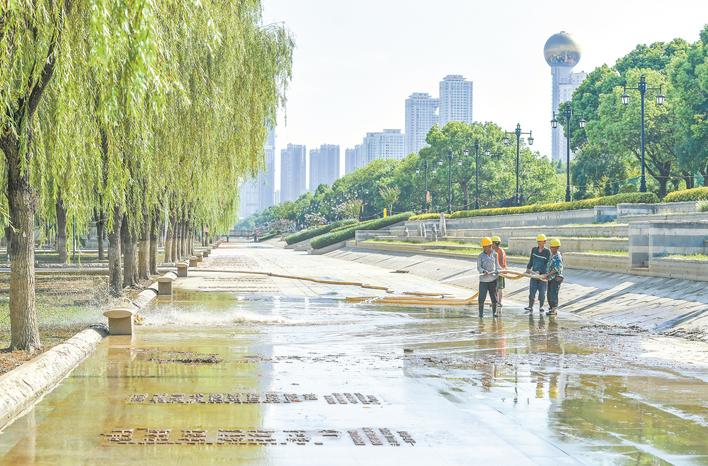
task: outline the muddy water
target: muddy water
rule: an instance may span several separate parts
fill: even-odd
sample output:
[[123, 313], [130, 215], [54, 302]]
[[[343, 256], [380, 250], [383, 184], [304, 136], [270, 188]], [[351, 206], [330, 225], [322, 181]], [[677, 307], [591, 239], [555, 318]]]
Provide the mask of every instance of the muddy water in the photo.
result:
[[502, 319], [480, 318], [470, 311], [348, 305], [337, 300], [292, 298], [243, 299], [227, 293], [178, 293], [174, 298], [159, 302], [145, 312], [145, 323], [133, 337], [111, 337], [44, 400], [0, 434], [0, 464], [258, 464], [315, 465], [352, 464], [708, 464], [707, 367], [691, 356], [706, 356], [706, 345], [651, 336], [630, 330], [588, 325], [578, 321], [524, 316], [519, 309], [508, 307]]

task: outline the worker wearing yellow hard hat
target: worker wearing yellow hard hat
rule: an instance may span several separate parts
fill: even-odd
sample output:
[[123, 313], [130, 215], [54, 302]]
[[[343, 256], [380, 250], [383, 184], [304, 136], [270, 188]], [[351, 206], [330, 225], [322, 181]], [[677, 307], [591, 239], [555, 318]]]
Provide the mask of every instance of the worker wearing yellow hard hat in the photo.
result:
[[[491, 238], [492, 242], [492, 247], [494, 251], [497, 255], [500, 271], [506, 270], [507, 266], [507, 256], [505, 251], [501, 246], [501, 238], [495, 235]], [[497, 281], [497, 306], [498, 314], [501, 310], [502, 304], [503, 290], [505, 287], [505, 278], [500, 275]]]
[[[544, 247], [547, 240], [545, 234], [538, 234], [536, 238], [537, 246], [531, 250], [526, 272], [527, 274], [532, 273], [542, 275], [546, 273], [551, 256], [551, 252]], [[538, 293], [539, 307], [539, 312], [543, 313], [543, 306], [545, 301], [547, 289], [545, 281], [537, 278], [531, 278], [529, 290], [529, 305], [525, 309], [528, 313], [532, 313], [536, 295]]]
[[492, 304], [492, 312], [494, 317], [498, 317], [497, 310], [497, 293], [496, 286], [500, 270], [496, 253], [492, 248], [492, 239], [484, 236], [481, 240], [481, 245], [483, 249], [477, 260], [477, 269], [479, 273], [479, 294], [478, 298], [479, 314], [480, 318], [484, 316], [484, 308], [487, 295], [488, 293]]
[[554, 238], [549, 241], [551, 255], [544, 278], [547, 280], [547, 297], [550, 308], [546, 315], [557, 315], [557, 311], [559, 298], [559, 292], [560, 286], [563, 280], [563, 270], [564, 266], [562, 256], [560, 252], [561, 242], [558, 238]]

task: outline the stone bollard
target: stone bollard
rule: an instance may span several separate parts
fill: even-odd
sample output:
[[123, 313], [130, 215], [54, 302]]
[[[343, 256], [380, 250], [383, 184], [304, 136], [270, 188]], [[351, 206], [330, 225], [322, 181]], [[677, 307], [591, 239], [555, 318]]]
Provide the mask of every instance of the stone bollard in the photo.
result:
[[203, 252], [199, 252], [195, 254], [196, 259], [197, 257], [197, 262], [202, 262], [203, 260]]
[[183, 262], [179, 262], [176, 266], [177, 266], [177, 276], [180, 277], [187, 277], [188, 264], [187, 266], [187, 264]]
[[172, 296], [172, 284], [174, 280], [172, 277], [166, 276], [162, 276], [157, 279], [158, 283], [158, 296]]
[[132, 308], [128, 307], [117, 307], [104, 311], [103, 315], [108, 318], [109, 328], [109, 333], [112, 335], [132, 335], [133, 331], [133, 318], [136, 311]]
[[209, 257], [210, 253], [210, 249], [207, 248], [207, 249], [202, 252], [203, 256], [203, 258], [205, 258]]
[[195, 269], [198, 265], [198, 260], [196, 256], [190, 256], [189, 261], [189, 267], [194, 267]]

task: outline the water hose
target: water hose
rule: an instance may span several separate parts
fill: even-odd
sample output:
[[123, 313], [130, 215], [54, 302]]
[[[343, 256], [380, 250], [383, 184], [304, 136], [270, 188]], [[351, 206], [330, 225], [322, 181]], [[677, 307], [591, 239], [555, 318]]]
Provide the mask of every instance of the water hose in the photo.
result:
[[[403, 292], [403, 295], [383, 296], [345, 297], [345, 301], [352, 303], [381, 304], [422, 305], [463, 306], [477, 303], [478, 291], [468, 298], [451, 298], [449, 294], [445, 293], [411, 292]], [[200, 269], [198, 272], [229, 273], [259, 275], [280, 278], [298, 280], [331, 285], [350, 286], [356, 286], [361, 288], [382, 290], [388, 293], [395, 293], [389, 288], [384, 286], [368, 284], [352, 281], [343, 281], [277, 273], [260, 271], [242, 270], [208, 269]], [[498, 275], [513, 280], [517, 280], [525, 277], [538, 279], [546, 281], [537, 275], [505, 270]], [[482, 274], [470, 275], [477, 276]]]

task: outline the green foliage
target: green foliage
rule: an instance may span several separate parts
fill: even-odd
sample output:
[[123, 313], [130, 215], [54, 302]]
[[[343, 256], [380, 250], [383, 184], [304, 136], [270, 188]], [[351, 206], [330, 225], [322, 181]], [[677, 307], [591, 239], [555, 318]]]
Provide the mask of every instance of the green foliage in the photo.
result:
[[667, 202], [696, 201], [708, 201], [708, 187], [700, 187], [696, 188], [676, 191], [667, 194], [662, 201]]
[[[440, 213], [436, 213], [432, 212], [430, 213], [424, 213], [411, 216], [409, 220], [420, 220], [439, 219], [440, 217]], [[444, 217], [448, 217], [448, 214], [443, 213]]]
[[329, 232], [340, 227], [345, 227], [358, 222], [352, 218], [344, 220], [325, 225], [304, 230], [289, 235], [284, 238], [288, 245], [294, 244]]
[[273, 231], [275, 232], [270, 232], [263, 236], [259, 237], [258, 238], [257, 242], [263, 242], [274, 238], [279, 236], [281, 233], [278, 231]]
[[[708, 143], [708, 46], [708, 26], [705, 26], [698, 43], [690, 44], [681, 39], [638, 46], [610, 67], [606, 65], [596, 68], [575, 91], [571, 103], [560, 106], [571, 105], [573, 109], [571, 146], [576, 154], [572, 167], [572, 182], [576, 189], [575, 199], [629, 191], [639, 186], [640, 159], [640, 97], [636, 89], [641, 75], [645, 75], [649, 89], [646, 94], [646, 151], [645, 155], [648, 188], [663, 197], [671, 184], [675, 190], [683, 186], [690, 188], [697, 182], [705, 181], [708, 174], [708, 159], [705, 155], [705, 148]], [[660, 89], [667, 96], [663, 106], [657, 105], [655, 98]], [[623, 105], [620, 100], [626, 84], [629, 98], [629, 105]], [[588, 122], [584, 129], [579, 128], [578, 121], [582, 117]]]
[[657, 196], [652, 193], [627, 193], [610, 196], [588, 199], [577, 201], [546, 204], [537, 204], [525, 206], [474, 210], [453, 212], [448, 218], [463, 218], [479, 216], [487, 216], [516, 214], [557, 211], [563, 211], [583, 209], [588, 209], [597, 206], [612, 206], [622, 203], [656, 203], [659, 201]]
[[697, 210], [700, 212], [708, 212], [708, 200], [706, 201], [699, 201], [697, 204]]
[[327, 233], [312, 240], [310, 243], [313, 249], [319, 249], [333, 244], [351, 239], [355, 236], [356, 230], [375, 230], [389, 226], [402, 221], [408, 220], [413, 213], [410, 212], [403, 213], [359, 223], [355, 225], [333, 232]]

